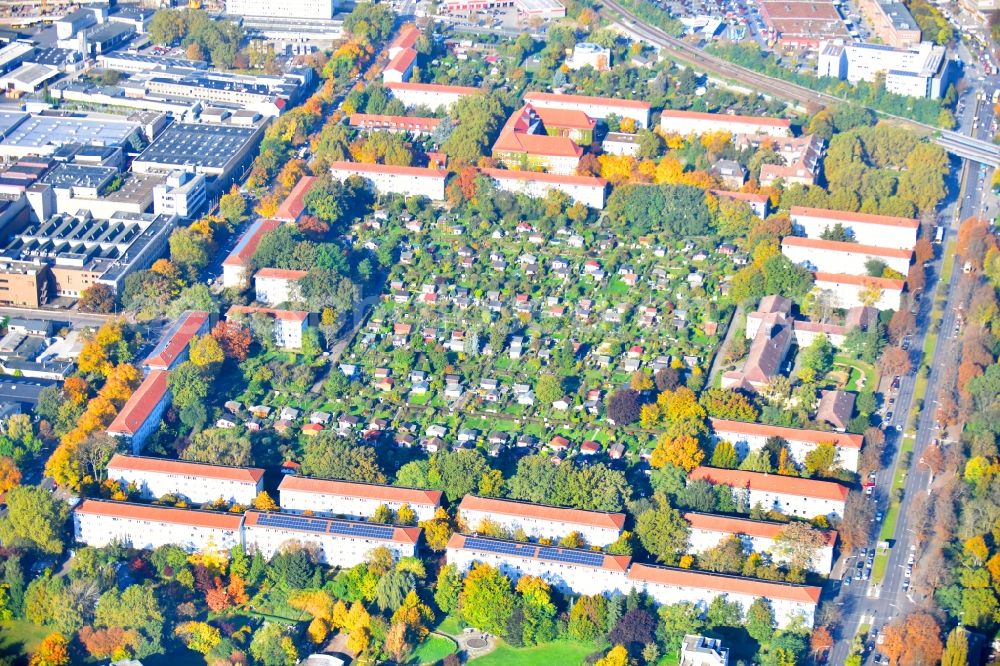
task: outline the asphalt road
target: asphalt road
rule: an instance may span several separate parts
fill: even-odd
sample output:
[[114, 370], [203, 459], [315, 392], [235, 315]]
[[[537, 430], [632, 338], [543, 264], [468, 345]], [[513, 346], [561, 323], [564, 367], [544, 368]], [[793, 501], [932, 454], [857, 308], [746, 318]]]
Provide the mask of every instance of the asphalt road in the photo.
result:
[[[941, 209], [938, 220], [947, 230], [937, 256], [930, 266], [931, 274], [917, 313], [917, 332], [912, 337], [909, 349], [914, 367], [918, 367], [927, 332], [936, 325], [939, 334], [931, 362], [924, 407], [917, 416], [915, 441], [885, 576], [880, 586], [869, 585], [869, 581], [856, 581], [849, 587], [840, 585], [834, 602], [841, 608], [841, 628], [829, 660], [830, 664], [841, 664], [847, 659], [852, 639], [862, 624], [871, 625], [874, 635], [896, 617], [909, 611], [913, 605], [903, 588], [908, 558], [912, 553], [919, 558], [920, 551], [910, 527], [910, 510], [913, 499], [929, 491], [930, 480], [928, 467], [919, 463], [925, 449], [936, 435], [935, 414], [942, 372], [956, 363], [957, 348], [955, 330], [957, 313], [953, 301], [961, 269], [954, 271], [948, 285], [944, 309], [940, 322], [930, 321], [939, 282], [943, 251], [956, 235], [958, 222], [970, 216], [984, 214], [996, 209], [997, 203], [990, 191], [991, 170], [978, 164], [970, 162], [962, 165], [959, 182], [949, 189], [954, 193]], [[876, 510], [885, 512], [889, 502], [888, 494], [900, 460], [898, 453], [902, 438], [895, 426], [905, 430], [914, 399], [916, 373], [901, 377], [893, 408], [893, 418], [887, 431], [887, 440], [892, 452], [891, 463], [878, 472], [872, 500], [877, 503]], [[959, 117], [960, 131], [988, 140], [992, 135], [993, 109], [990, 103], [977, 104], [976, 92], [984, 88], [988, 94], [1000, 87], [1000, 81], [993, 77], [975, 85], [963, 96], [964, 104]], [[876, 546], [881, 523], [873, 523], [868, 551]], [[854, 554], [847, 554], [844, 570], [854, 576]], [[875, 663], [873, 652], [866, 655], [867, 663]]]

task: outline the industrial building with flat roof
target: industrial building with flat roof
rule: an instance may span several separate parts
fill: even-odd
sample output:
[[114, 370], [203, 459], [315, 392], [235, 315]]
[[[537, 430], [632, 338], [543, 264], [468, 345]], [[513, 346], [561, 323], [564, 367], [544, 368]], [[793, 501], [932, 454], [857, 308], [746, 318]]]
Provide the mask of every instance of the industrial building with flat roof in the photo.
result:
[[165, 129], [134, 161], [132, 167], [134, 172], [145, 173], [153, 171], [173, 171], [179, 168], [203, 174], [208, 178], [207, 187], [211, 196], [220, 194], [238, 177], [249, 169], [263, 134], [264, 125], [245, 127], [228, 124], [186, 123], [174, 123]]
[[765, 0], [759, 4], [761, 18], [772, 32], [775, 38], [783, 47], [817, 49], [823, 41], [838, 38], [849, 38], [849, 33], [835, 3], [827, 1], [801, 0]]
[[89, 287], [95, 284], [106, 284], [119, 293], [128, 274], [148, 267], [165, 252], [169, 235], [176, 225], [176, 218], [149, 214], [120, 213], [107, 220], [94, 219], [88, 211], [77, 215], [55, 215], [14, 235], [6, 247], [0, 250], [0, 261], [9, 261], [45, 264], [50, 268], [54, 284], [51, 291], [61, 296], [78, 297]]
[[817, 62], [817, 75], [828, 76], [854, 83], [861, 81], [873, 82], [880, 76], [884, 76], [886, 90], [891, 93], [922, 98], [926, 97], [938, 99], [944, 95], [953, 77], [952, 61], [948, 59], [946, 48], [929, 42], [922, 42], [909, 48], [897, 48], [875, 44], [865, 44], [834, 40], [822, 44]]
[[0, 117], [0, 135], [4, 136], [0, 144], [0, 158], [11, 160], [28, 155], [52, 155], [59, 147], [69, 144], [89, 144], [103, 146], [124, 146], [139, 138], [139, 124], [111, 117], [16, 114], [5, 114]]

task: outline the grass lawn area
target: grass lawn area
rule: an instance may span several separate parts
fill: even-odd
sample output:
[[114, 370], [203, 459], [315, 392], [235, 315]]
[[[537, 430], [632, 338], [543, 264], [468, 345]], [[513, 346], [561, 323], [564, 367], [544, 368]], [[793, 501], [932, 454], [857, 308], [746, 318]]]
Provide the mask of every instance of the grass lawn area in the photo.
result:
[[844, 390], [854, 391], [858, 389], [858, 383], [861, 375], [865, 376], [864, 385], [865, 390], [874, 391], [877, 387], [878, 378], [876, 370], [873, 366], [862, 361], [839, 355], [834, 357], [834, 364], [846, 366], [851, 369], [849, 380]]
[[884, 541], [888, 541], [892, 539], [894, 534], [899, 513], [899, 503], [892, 502], [884, 517], [882, 528], [880, 532], [880, 540]]
[[424, 642], [416, 649], [410, 662], [414, 664], [432, 664], [443, 659], [448, 655], [456, 652], [457, 646], [455, 642], [448, 638], [432, 634], [430, 634]]
[[455, 635], [460, 634], [463, 629], [457, 616], [453, 615], [447, 615], [436, 628], [437, 631], [448, 634]]
[[498, 648], [488, 654], [470, 661], [474, 661], [479, 666], [545, 666], [564, 665], [569, 666], [583, 663], [584, 658], [598, 649], [596, 645], [589, 643], [583, 643], [560, 640], [545, 645], [522, 648], [514, 648], [502, 642]]
[[[53, 631], [26, 621], [11, 621], [0, 623], [0, 657], [25, 657], [30, 654], [42, 639]], [[27, 658], [23, 661], [27, 664]]]
[[[899, 513], [899, 503], [891, 499], [890, 504], [885, 516], [880, 533], [880, 540], [886, 541], [892, 539], [894, 534], [895, 528]], [[904, 487], [908, 467], [902, 465], [898, 465], [895, 472], [890, 493], [896, 489]], [[902, 456], [908, 453], [912, 453], [915, 441], [912, 436], [905, 436], [901, 442], [899, 455]]]
[[880, 584], [884, 578], [887, 568], [890, 553], [889, 549], [880, 548], [877, 549], [872, 568], [871, 579], [874, 584]]
[[678, 666], [680, 657], [678, 652], [674, 651], [666, 655], [658, 662], [658, 666]]

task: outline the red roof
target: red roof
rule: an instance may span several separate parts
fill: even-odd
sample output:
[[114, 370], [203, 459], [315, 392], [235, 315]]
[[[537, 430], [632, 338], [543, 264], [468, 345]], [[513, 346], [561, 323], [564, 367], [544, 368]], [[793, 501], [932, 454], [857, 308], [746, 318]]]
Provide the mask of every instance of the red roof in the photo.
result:
[[818, 217], [838, 221], [851, 222], [916, 229], [920, 227], [917, 219], [893, 216], [887, 216], [816, 208], [799, 206], [793, 206], [790, 211], [791, 216], [805, 216]]
[[647, 111], [651, 109], [650, 103], [641, 101], [577, 95], [556, 93], [536, 92], [529, 92], [524, 95], [524, 100], [536, 103], [556, 102], [561, 103], [587, 104], [591, 105], [613, 107], [642, 109]]
[[298, 280], [308, 275], [308, 271], [276, 268], [262, 268], [255, 274], [254, 278], [275, 279], [294, 281]]
[[165, 397], [168, 391], [168, 385], [169, 371], [156, 369], [151, 371], [128, 400], [108, 428], [108, 433], [135, 435], [150, 417], [155, 408]]
[[304, 198], [316, 183], [319, 179], [314, 176], [310, 176], [306, 175], [301, 177], [284, 200], [275, 213], [274, 217], [280, 220], [293, 222], [298, 220], [305, 209]]
[[628, 573], [629, 580], [653, 584], [659, 584], [682, 588], [694, 588], [711, 590], [720, 592], [783, 600], [812, 605], [818, 604], [822, 589], [818, 587], [766, 581], [737, 576], [729, 576], [692, 570], [649, 565], [636, 563], [632, 565]]
[[[452, 534], [447, 545], [448, 550], [461, 549], [477, 552], [487, 552], [491, 555], [498, 555], [503, 558], [538, 559], [539, 549], [544, 548], [555, 548], [561, 553], [585, 552], [591, 554], [602, 555], [594, 551], [581, 551], [576, 549], [558, 548], [551, 546], [544, 546], [537, 543], [529, 543], [487, 538], [476, 535], [464, 535], [456, 532]], [[601, 569], [620, 573], [624, 573], [628, 570], [631, 557], [622, 555], [611, 555], [603, 554], [603, 559], [601, 564], [597, 566], [566, 560], [560, 562], [561, 566], [594, 569]], [[484, 540], [507, 545], [507, 552], [499, 553], [495, 551], [481, 551], [465, 544], [469, 538]]]
[[[750, 537], [773, 539], [782, 533], [789, 524], [784, 523], [738, 518], [724, 515], [693, 512], [685, 512], [684, 517], [693, 529], [730, 534], [741, 534]], [[833, 546], [837, 538], [837, 532], [833, 530], [822, 530], [829, 546]]]
[[242, 267], [247, 265], [255, 252], [263, 235], [275, 229], [281, 225], [281, 221], [274, 219], [259, 219], [246, 231], [229, 256], [224, 260], [223, 265], [236, 266]]
[[874, 285], [880, 288], [888, 290], [902, 290], [905, 285], [905, 280], [867, 276], [860, 276], [849, 274], [837, 274], [831, 273], [815, 272], [814, 275], [815, 282], [828, 282], [860, 286]]
[[721, 114], [690, 111], [670, 110], [664, 110], [661, 115], [661, 118], [696, 119], [701, 120], [722, 121], [740, 123], [751, 125], [775, 127], [790, 129], [790, 123], [789, 119], [751, 116], [732, 114]]
[[[310, 534], [326, 534], [337, 538], [358, 539], [379, 539], [379, 537], [372, 536], [368, 533], [364, 533], [360, 530], [358, 536], [350, 536], [338, 531], [321, 530], [317, 531], [315, 527], [318, 521], [324, 523], [328, 526], [335, 525], [353, 524], [362, 527], [370, 523], [342, 520], [317, 516], [310, 516], [309, 520], [312, 527], [306, 531]], [[393, 534], [390, 540], [394, 542], [409, 544], [416, 544], [419, 539], [422, 530], [418, 527], [390, 526], [393, 530]], [[260, 516], [271, 515], [282, 515], [250, 510], [245, 515], [245, 527], [258, 527]], [[261, 529], [276, 529], [292, 531], [302, 531], [295, 528], [286, 526], [278, 528], [266, 525], [260, 525]]]
[[85, 499], [73, 510], [77, 513], [151, 522], [187, 525], [197, 527], [235, 531], [239, 530], [243, 519], [242, 514], [198, 510], [124, 502], [92, 499]]
[[397, 53], [395, 57], [386, 66], [385, 71], [392, 71], [401, 73], [405, 73], [412, 65], [416, 59], [417, 55], [416, 51], [410, 48], [405, 48]]
[[700, 466], [692, 470], [689, 475], [689, 480], [706, 480], [712, 483], [766, 492], [845, 502], [849, 491], [847, 487], [838, 483], [771, 474], [724, 469]]
[[309, 313], [305, 311], [289, 310], [281, 310], [269, 308], [246, 306], [232, 306], [227, 312], [226, 316], [227, 320], [236, 315], [251, 315], [257, 313], [269, 315], [274, 317], [279, 320], [288, 321], [303, 322], [307, 320]]
[[406, 49], [414, 47], [418, 38], [421, 34], [419, 28], [413, 25], [409, 25], [402, 28], [399, 34], [390, 45], [389, 49]]
[[110, 475], [112, 470], [124, 470], [140, 472], [171, 474], [250, 483], [256, 485], [264, 475], [264, 469], [210, 464], [150, 457], [115, 454], [107, 466]]
[[753, 436], [780, 437], [786, 440], [818, 444], [824, 442], [829, 442], [840, 448], [860, 449], [863, 441], [863, 435], [784, 427], [730, 420], [711, 418], [710, 422], [713, 430], [718, 436], [720, 432], [730, 432], [738, 434]]
[[473, 87], [436, 84], [429, 84], [410, 82], [388, 82], [383, 84], [386, 89], [393, 90], [436, 93], [464, 95], [472, 95], [484, 93], [482, 89]]
[[424, 177], [443, 179], [447, 178], [447, 171], [438, 169], [365, 163], [358, 162], [336, 161], [329, 164], [332, 172], [342, 171], [409, 176]]
[[381, 129], [392, 129], [409, 130], [413, 129], [428, 132], [433, 131], [440, 123], [442, 119], [436, 118], [358, 113], [349, 115], [349, 124], [354, 127]]
[[279, 492], [294, 491], [404, 503], [414, 506], [419, 505], [427, 505], [436, 507], [441, 504], [442, 492], [437, 490], [419, 489], [393, 486], [297, 476], [285, 476], [279, 486]]
[[577, 185], [603, 188], [607, 186], [608, 181], [602, 178], [586, 176], [560, 175], [551, 173], [490, 168], [482, 168], [478, 170], [483, 174], [496, 179], [523, 180], [557, 184]]
[[525, 517], [592, 527], [620, 530], [624, 528], [625, 514], [573, 509], [508, 500], [465, 495], [459, 506], [459, 511], [477, 511], [510, 516]]
[[187, 348], [190, 342], [202, 329], [208, 323], [209, 313], [201, 311], [186, 311], [181, 316], [177, 323], [166, 332], [167, 337], [161, 340], [148, 357], [143, 361], [143, 365], [152, 367], [169, 368], [174, 362]]
[[794, 246], [812, 249], [861, 254], [891, 258], [901, 258], [910, 259], [913, 251], [904, 249], [886, 248], [849, 242], [833, 241], [793, 236], [786, 236], [782, 241], [782, 245]]
[[532, 107], [543, 122], [547, 127], [591, 130], [596, 127], [596, 120], [590, 117], [582, 111], [573, 109], [562, 109], [552, 108]]
[[529, 133], [531, 123], [530, 116], [532, 109], [531, 105], [525, 105], [511, 116], [501, 131], [493, 147], [493, 152], [500, 151], [559, 157], [581, 157], [583, 152], [581, 147], [568, 137]]

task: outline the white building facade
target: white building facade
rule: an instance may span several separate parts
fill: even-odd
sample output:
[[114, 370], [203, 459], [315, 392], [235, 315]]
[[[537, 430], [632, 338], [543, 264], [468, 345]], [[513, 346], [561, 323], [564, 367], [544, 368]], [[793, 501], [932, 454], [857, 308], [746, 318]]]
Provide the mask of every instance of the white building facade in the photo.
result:
[[845, 43], [841, 39], [821, 44], [817, 62], [817, 72], [819, 76], [828, 76], [855, 83], [862, 81], [874, 82], [879, 74], [883, 75], [887, 92], [908, 96], [938, 98], [943, 96], [952, 80], [952, 66], [947, 56], [946, 48], [926, 41], [908, 48], [895, 48], [879, 44]]
[[395, 193], [410, 196], [424, 196], [436, 201], [444, 200], [445, 196], [445, 186], [447, 178], [447, 171], [438, 169], [344, 162], [333, 162], [330, 167], [332, 176], [338, 180], [345, 180], [352, 176], [357, 176], [365, 180], [379, 194]]
[[[690, 526], [689, 535], [689, 548], [691, 553], [700, 554], [717, 546], [732, 536], [737, 536], [752, 551], [760, 553], [770, 553], [775, 561], [787, 563], [788, 559], [779, 548], [775, 549], [775, 541], [788, 525], [783, 523], [745, 519], [726, 515], [708, 514], [693, 512], [685, 512], [684, 517]], [[828, 540], [817, 552], [811, 563], [811, 569], [817, 573], [826, 576], [832, 571], [834, 545], [837, 537], [836, 531], [825, 531]]]
[[254, 275], [256, 301], [269, 305], [274, 305], [301, 300], [301, 292], [298, 281], [308, 275], [308, 271], [272, 268], [262, 268]]
[[415, 513], [418, 521], [424, 521], [432, 518], [437, 508], [441, 505], [442, 493], [436, 490], [416, 489], [385, 485], [312, 478], [286, 474], [279, 486], [280, 505], [283, 511], [297, 513], [310, 512], [317, 515], [338, 516], [353, 518], [371, 518], [379, 506], [383, 505], [396, 512], [405, 504]]
[[791, 208], [790, 215], [794, 233], [810, 238], [820, 238], [826, 230], [831, 230], [838, 224], [853, 236], [853, 240], [860, 244], [880, 247], [912, 250], [916, 242], [919, 229], [919, 220], [909, 218], [838, 211], [796, 206]]
[[788, 476], [705, 467], [697, 467], [688, 474], [689, 481], [704, 480], [717, 485], [727, 485], [732, 488], [735, 502], [749, 509], [759, 504], [764, 510], [775, 510], [788, 516], [809, 519], [821, 516], [839, 518], [843, 516], [849, 489], [839, 483]]
[[290, 2], [283, 0], [226, 0], [226, 14], [233, 16], [266, 17], [282, 19], [294, 18], [303, 19], [328, 20], [332, 18], [336, 5], [335, 0], [297, 0]]
[[183, 219], [191, 219], [199, 214], [204, 208], [207, 202], [206, 181], [204, 174], [182, 171], [174, 171], [167, 178], [166, 182], [154, 188], [154, 210], [155, 214], [175, 215]]
[[274, 324], [275, 343], [277, 347], [292, 350], [301, 349], [304, 334], [308, 327], [309, 313], [304, 311], [271, 309], [267, 308], [240, 306], [232, 306], [226, 314], [227, 321], [244, 321], [254, 316], [263, 316], [271, 318]]
[[248, 279], [246, 272], [247, 267], [250, 263], [263, 235], [275, 229], [282, 224], [279, 220], [267, 218], [260, 218], [253, 222], [240, 238], [230, 255], [223, 262], [223, 286], [227, 288], [244, 286], [244, 281]]
[[742, 458], [752, 451], [758, 451], [764, 447], [768, 439], [775, 437], [787, 440], [791, 457], [797, 464], [802, 465], [807, 454], [812, 451], [821, 443], [832, 443], [837, 452], [837, 461], [840, 467], [848, 471], [857, 472], [859, 455], [863, 440], [862, 435], [765, 425], [761, 424], [711, 418], [710, 421], [715, 441], [725, 440], [731, 443]]
[[484, 521], [489, 521], [511, 532], [522, 530], [532, 539], [545, 538], [559, 539], [575, 532], [580, 534], [588, 545], [602, 547], [617, 541], [624, 526], [625, 514], [563, 508], [516, 501], [466, 495], [458, 506], [458, 519], [471, 531], [476, 531]]
[[563, 192], [575, 202], [579, 202], [596, 209], [603, 209], [606, 201], [607, 181], [601, 178], [578, 176], [568, 176], [549, 173], [537, 172], [484, 168], [479, 171], [492, 179], [498, 189], [518, 193], [537, 198], [543, 198], [552, 190]]
[[877, 299], [870, 305], [881, 310], [899, 310], [902, 304], [902, 295], [905, 285], [905, 280], [853, 275], [815, 272], [814, 277], [814, 288], [828, 294], [833, 307], [847, 309], [869, 305], [868, 298], [873, 294], [877, 294]]
[[660, 122], [661, 130], [665, 133], [686, 136], [693, 135], [697, 136], [713, 132], [726, 132], [733, 135], [743, 134], [750, 135], [766, 135], [778, 137], [791, 136], [791, 124], [787, 119], [698, 112], [673, 110], [662, 111]]
[[463, 86], [454, 86], [435, 84], [425, 84], [409, 82], [386, 82], [385, 87], [394, 98], [398, 99], [408, 108], [412, 107], [423, 106], [432, 110], [443, 109], [448, 110], [461, 98], [483, 93], [482, 89]]
[[258, 552], [267, 560], [288, 544], [300, 543], [315, 549], [321, 563], [344, 568], [348, 568], [366, 561], [373, 550], [382, 547], [387, 548], [396, 559], [414, 556], [422, 530], [416, 527], [399, 527], [360, 522], [345, 521], [321, 517], [282, 516], [282, 514], [248, 511], [245, 515], [243, 533], [244, 545], [249, 552]]
[[107, 429], [108, 434], [125, 440], [133, 454], [141, 452], [148, 438], [159, 429], [161, 416], [171, 401], [172, 395], [168, 383], [169, 371], [161, 370], [152, 370], [125, 404]]
[[[484, 563], [498, 568], [515, 582], [523, 576], [534, 576], [540, 578], [561, 591], [591, 595], [618, 592], [627, 593], [630, 587], [626, 574], [631, 557], [608, 555], [586, 551], [542, 547], [538, 545], [477, 537], [456, 533], [450, 538], [446, 552], [447, 564], [453, 564], [462, 572], [469, 570], [477, 563]], [[551, 552], [567, 559], [584, 559], [594, 563], [589, 565], [570, 561], [555, 560], [540, 556], [540, 551], [545, 554]]]
[[227, 552], [241, 543], [241, 528], [243, 516], [238, 514], [90, 499], [86, 499], [73, 510], [74, 537], [76, 542], [99, 548], [114, 543], [121, 543], [137, 549], [151, 550], [164, 545], [175, 545], [189, 552], [204, 551]]
[[820, 587], [771, 582], [741, 577], [720, 575], [691, 570], [639, 564], [633, 564], [628, 573], [630, 586], [645, 592], [659, 604], [694, 603], [703, 613], [715, 598], [722, 596], [728, 601], [739, 603], [744, 614], [756, 599], [766, 599], [773, 609], [777, 626], [782, 629], [801, 618], [807, 627], [812, 627], [821, 592]]
[[264, 469], [235, 467], [156, 458], [115, 454], [109, 463], [107, 469], [108, 479], [119, 481], [123, 486], [132, 485], [138, 488], [142, 498], [155, 499], [168, 494], [175, 494], [193, 503], [206, 503], [222, 499], [227, 502], [249, 506], [263, 487]]
[[913, 252], [909, 250], [883, 248], [855, 243], [831, 241], [793, 236], [786, 236], [782, 241], [782, 253], [792, 262], [806, 267], [813, 271], [829, 273], [846, 273], [856, 275], [867, 275], [866, 263], [873, 259], [883, 262], [890, 268], [905, 276], [908, 272]]

